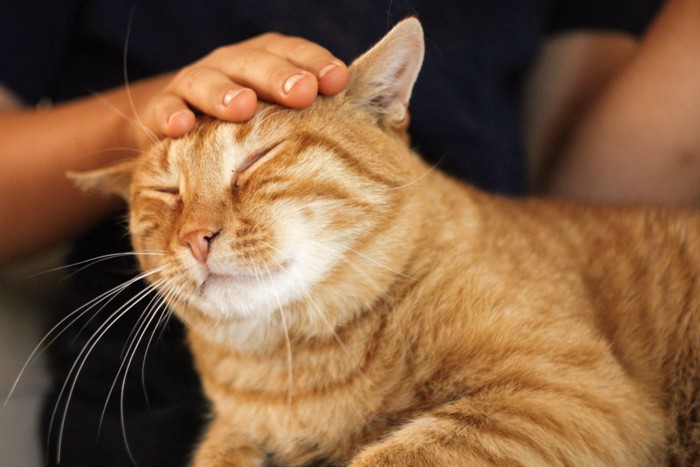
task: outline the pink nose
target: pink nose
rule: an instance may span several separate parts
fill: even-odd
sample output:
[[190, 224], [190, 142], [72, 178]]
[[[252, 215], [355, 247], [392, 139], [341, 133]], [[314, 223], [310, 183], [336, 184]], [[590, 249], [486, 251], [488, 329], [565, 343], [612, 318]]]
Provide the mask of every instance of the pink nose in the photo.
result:
[[198, 229], [190, 230], [186, 231], [180, 235], [180, 241], [184, 244], [188, 245], [194, 257], [201, 263], [206, 263], [212, 240], [218, 235], [219, 231], [212, 230], [207, 228], [200, 228]]

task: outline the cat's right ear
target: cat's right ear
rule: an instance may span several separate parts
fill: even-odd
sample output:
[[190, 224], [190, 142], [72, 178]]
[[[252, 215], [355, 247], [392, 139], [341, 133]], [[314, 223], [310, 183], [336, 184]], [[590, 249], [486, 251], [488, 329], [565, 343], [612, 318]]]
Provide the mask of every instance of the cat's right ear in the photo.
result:
[[399, 127], [406, 124], [408, 103], [424, 57], [424, 40], [422, 26], [416, 18], [411, 17], [400, 22], [374, 46], [353, 62], [350, 68], [350, 80], [345, 97], [354, 105], [364, 108], [374, 115], [382, 126]]
[[95, 192], [112, 195], [117, 195], [127, 201], [129, 198], [129, 189], [136, 164], [136, 161], [127, 161], [99, 169], [83, 172], [77, 172], [71, 171], [67, 172], [67, 177], [75, 182], [77, 186], [86, 191]]

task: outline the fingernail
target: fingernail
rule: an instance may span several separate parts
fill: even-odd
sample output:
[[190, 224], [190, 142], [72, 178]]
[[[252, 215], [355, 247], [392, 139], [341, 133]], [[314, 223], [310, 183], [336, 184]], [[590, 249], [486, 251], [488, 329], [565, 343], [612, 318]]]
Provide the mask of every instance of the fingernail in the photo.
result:
[[180, 110], [170, 115], [167, 121], [168, 126], [170, 126], [179, 116], [184, 115], [185, 115], [187, 111], [183, 109], [184, 110]]
[[224, 96], [223, 101], [223, 105], [227, 107], [231, 104], [231, 102], [244, 90], [239, 88], [240, 89], [229, 90]]
[[337, 63], [330, 63], [322, 68], [319, 72], [318, 74], [318, 78], [321, 79], [329, 72], [341, 66]]
[[299, 81], [303, 78], [307, 76], [307, 74], [305, 73], [298, 73], [288, 77], [283, 86], [283, 90], [285, 94], [289, 94], [294, 86]]

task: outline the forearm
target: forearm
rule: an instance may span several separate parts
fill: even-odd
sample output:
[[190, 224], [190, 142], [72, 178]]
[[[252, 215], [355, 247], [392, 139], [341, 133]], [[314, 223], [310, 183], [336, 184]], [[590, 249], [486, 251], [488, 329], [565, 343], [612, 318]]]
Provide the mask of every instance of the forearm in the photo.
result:
[[[120, 159], [131, 157], [138, 153], [137, 143], [138, 124], [129, 122], [133, 114], [129, 97], [125, 89], [119, 89], [105, 94], [41, 110], [22, 109], [0, 113], [0, 207], [0, 228], [3, 240], [0, 244], [0, 262], [58, 243], [85, 229], [116, 206], [115, 200], [100, 199], [82, 194], [64, 174], [69, 170], [86, 170], [106, 165]], [[145, 98], [151, 86], [157, 86], [159, 79], [138, 83], [131, 91], [136, 102]]]
[[552, 163], [556, 159], [592, 102], [634, 55], [638, 46], [638, 40], [630, 34], [622, 32], [605, 32], [585, 30], [576, 30], [552, 36], [544, 43], [539, 58], [533, 67], [525, 83], [522, 104], [523, 127], [529, 162], [530, 187], [538, 190]]
[[572, 198], [627, 202], [634, 201], [695, 205], [700, 197], [700, 84], [700, 3], [695, 0], [671, 0], [656, 20], [627, 67], [622, 70], [583, 118], [562, 151], [545, 187], [550, 194]]
[[87, 198], [64, 177], [67, 170], [90, 170], [134, 155], [162, 137], [180, 137], [195, 127], [195, 110], [225, 121], [240, 122], [253, 117], [258, 97], [292, 108], [302, 108], [310, 106], [318, 93], [332, 95], [342, 91], [348, 79], [348, 68], [323, 47], [303, 39], [275, 34], [264, 34], [242, 42], [218, 48], [206, 56], [178, 71], [135, 83], [131, 86], [44, 110], [1, 111], [9, 102], [0, 92], [0, 233], [0, 262], [33, 250], [59, 242], [86, 228], [113, 206], [115, 201]]

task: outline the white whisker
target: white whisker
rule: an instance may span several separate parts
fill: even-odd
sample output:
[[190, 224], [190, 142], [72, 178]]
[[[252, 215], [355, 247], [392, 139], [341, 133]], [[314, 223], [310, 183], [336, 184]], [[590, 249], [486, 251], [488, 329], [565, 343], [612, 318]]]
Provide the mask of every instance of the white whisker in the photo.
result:
[[[50, 329], [34, 348], [20, 370], [3, 404], [3, 409], [7, 405], [24, 373], [25, 373], [30, 364], [34, 362], [43, 352], [85, 314], [89, 312], [96, 306], [106, 300], [107, 300], [94, 315], [97, 314], [115, 297], [125, 289], [134, 283], [152, 274], [159, 272], [159, 270], [154, 270], [139, 275], [118, 286], [103, 293], [81, 306], [64, 317]], [[57, 332], [62, 327], [61, 331]]]
[[120, 253], [108, 254], [87, 260], [79, 262], [66, 266], [67, 267], [83, 266], [70, 274], [75, 274], [99, 263], [102, 262], [113, 259], [118, 258], [133, 256], [164, 256], [166, 253], [158, 252], [124, 252]]
[[[124, 399], [126, 384], [126, 380], [132, 363], [140, 344], [147, 332], [150, 325], [159, 313], [153, 311], [149, 320], [143, 324], [140, 336], [135, 336], [136, 339], [133, 345], [133, 349], [127, 363], [123, 373], [120, 396], [120, 416], [122, 436], [128, 451], [129, 450], [128, 441], [126, 430], [126, 424], [124, 412]], [[152, 300], [146, 308], [146, 314], [149, 314], [149, 308], [153, 302]], [[157, 293], [156, 284], [154, 284], [153, 288]], [[145, 382], [141, 381], [144, 386], [144, 393], [145, 391]], [[144, 356], [144, 362], [145, 360], [145, 354]]]
[[[88, 320], [77, 334], [76, 339], [82, 332], [102, 310], [118, 296], [118, 294], [133, 284], [142, 280], [151, 275], [161, 272], [171, 264], [169, 263], [137, 275], [123, 284], [112, 289], [111, 297], [105, 297], [106, 300], [94, 314]], [[94, 306], [98, 306], [96, 302]]]
[[83, 265], [85, 265], [70, 274], [72, 275], [96, 264], [112, 259], [133, 256], [161, 256], [165, 254], [161, 252], [118, 252], [120, 253], [115, 253], [103, 255], [77, 262], [57, 267], [44, 270], [28, 276], [30, 278], [53, 272], [59, 271]]
[[141, 119], [135, 105], [128, 77], [128, 70], [127, 63], [128, 49], [135, 10], [134, 6], [130, 14], [125, 40], [122, 60], [123, 62], [123, 72], [124, 84], [131, 109], [134, 116], [131, 121], [135, 121], [138, 125], [137, 128], [141, 129], [154, 145], [158, 140], [157, 136], [149, 129], [146, 126]]
[[[60, 462], [61, 452], [61, 447], [66, 418], [71, 399], [80, 373], [87, 359], [99, 341], [104, 335], [116, 322], [136, 305], [140, 301], [150, 293], [154, 289], [148, 288], [139, 292], [116, 310], [102, 323], [89, 339], [85, 346], [80, 352], [76, 360], [67, 373], [66, 380], [61, 389], [57, 398], [57, 402], [51, 417], [49, 425], [49, 432], [51, 432], [60, 402], [68, 389], [65, 407], [62, 416], [62, 420], [60, 424], [57, 448], [57, 462]], [[127, 282], [128, 285], [114, 288], [118, 290], [110, 299], [130, 285], [145, 277], [158, 273], [170, 265], [166, 264], [143, 273]], [[71, 379], [73, 380], [69, 388], [68, 384]]]
[[[158, 139], [154, 133], [144, 125], [135, 109], [131, 93], [130, 86], [126, 85], [125, 87], [132, 111], [136, 117], [132, 117], [126, 114], [109, 101], [109, 100], [100, 93], [95, 91], [91, 92], [92, 96], [98, 99], [108, 108], [135, 128], [144, 134], [151, 144], [157, 143]], [[140, 150], [135, 149], [133, 150], [140, 153]]]
[[[348, 251], [392, 273], [402, 277], [406, 279], [414, 280], [415, 278], [404, 273], [400, 271], [395, 270], [372, 258], [364, 254], [349, 246], [343, 247]], [[317, 241], [318, 242], [312, 242], [314, 245], [320, 247], [333, 251], [333, 249], [329, 246]], [[350, 259], [347, 254], [342, 255], [347, 259]], [[353, 264], [350, 261], [349, 264]]]
[[146, 400], [148, 401], [148, 395], [146, 394], [145, 383], [145, 372], [147, 356], [159, 328], [163, 327], [164, 328], [167, 322], [172, 315], [172, 311], [168, 306], [168, 302], [172, 300], [179, 292], [176, 293], [174, 289], [169, 289], [167, 282], [161, 284], [165, 290], [159, 293], [160, 299], [154, 310], [154, 314], [160, 314], [161, 316], [155, 324], [145, 348], [144, 355], [141, 366], [141, 379]]
[[[112, 394], [116, 386], [120, 374], [124, 371], [124, 376], [125, 378], [128, 371], [128, 367], [125, 368], [126, 361], [128, 355], [136, 351], [135, 344], [138, 335], [147, 323], [148, 319], [146, 318], [149, 314], [149, 308], [158, 297], [156, 293], [149, 303], [144, 309], [146, 311], [138, 319], [132, 331], [126, 341], [125, 347], [122, 352], [124, 356], [123, 360], [118, 369], [113, 382], [107, 394], [101, 415], [98, 433], [101, 429], [102, 422], [106, 413], [107, 407]], [[157, 291], [156, 286], [168, 279], [160, 279], [153, 284], [149, 285], [146, 289], [142, 291], [144, 297], [152, 291]]]
[[[168, 308], [166, 309], [167, 311], [163, 318], [157, 325], [158, 326], [162, 323], [167, 322], [173, 314], [173, 310], [175, 307], [179, 307], [181, 303], [185, 302], [186, 298], [185, 294], [181, 291], [186, 287], [182, 284], [180, 284], [177, 289], [172, 289], [172, 294], [168, 295], [168, 299], [172, 299], [172, 302]], [[158, 339], [162, 338], [162, 333], [166, 330], [164, 325], [160, 333]]]
[[418, 182], [427, 176], [432, 172], [437, 169], [438, 165], [437, 163], [427, 169], [424, 173], [412, 180], [404, 184], [399, 186], [391, 187], [387, 188], [387, 191], [391, 191], [403, 189], [408, 187]]
[[[62, 419], [59, 427], [59, 431], [57, 451], [57, 461], [60, 463], [62, 441], [67, 415], [74, 390], [81, 372], [88, 358], [100, 340], [111, 328], [115, 324], [127, 313], [132, 309], [145, 297], [153, 290], [151, 289], [144, 289], [114, 312], [95, 332], [88, 341], [77, 357], [75, 362], [70, 368], [64, 384], [58, 396], [57, 401], [61, 400], [67, 387], [66, 403], [62, 415]], [[58, 401], [56, 407], [52, 415], [49, 427], [49, 431], [51, 431], [58, 406]], [[72, 379], [72, 383], [68, 387], [68, 382]]]
[[[272, 291], [278, 303], [278, 311], [283, 325], [287, 354], [288, 389], [288, 404], [291, 409], [293, 397], [293, 367], [292, 350], [288, 326], [283, 307], [279, 296], [273, 287]], [[265, 264], [265, 268], [269, 277], [273, 277], [267, 265]]]

